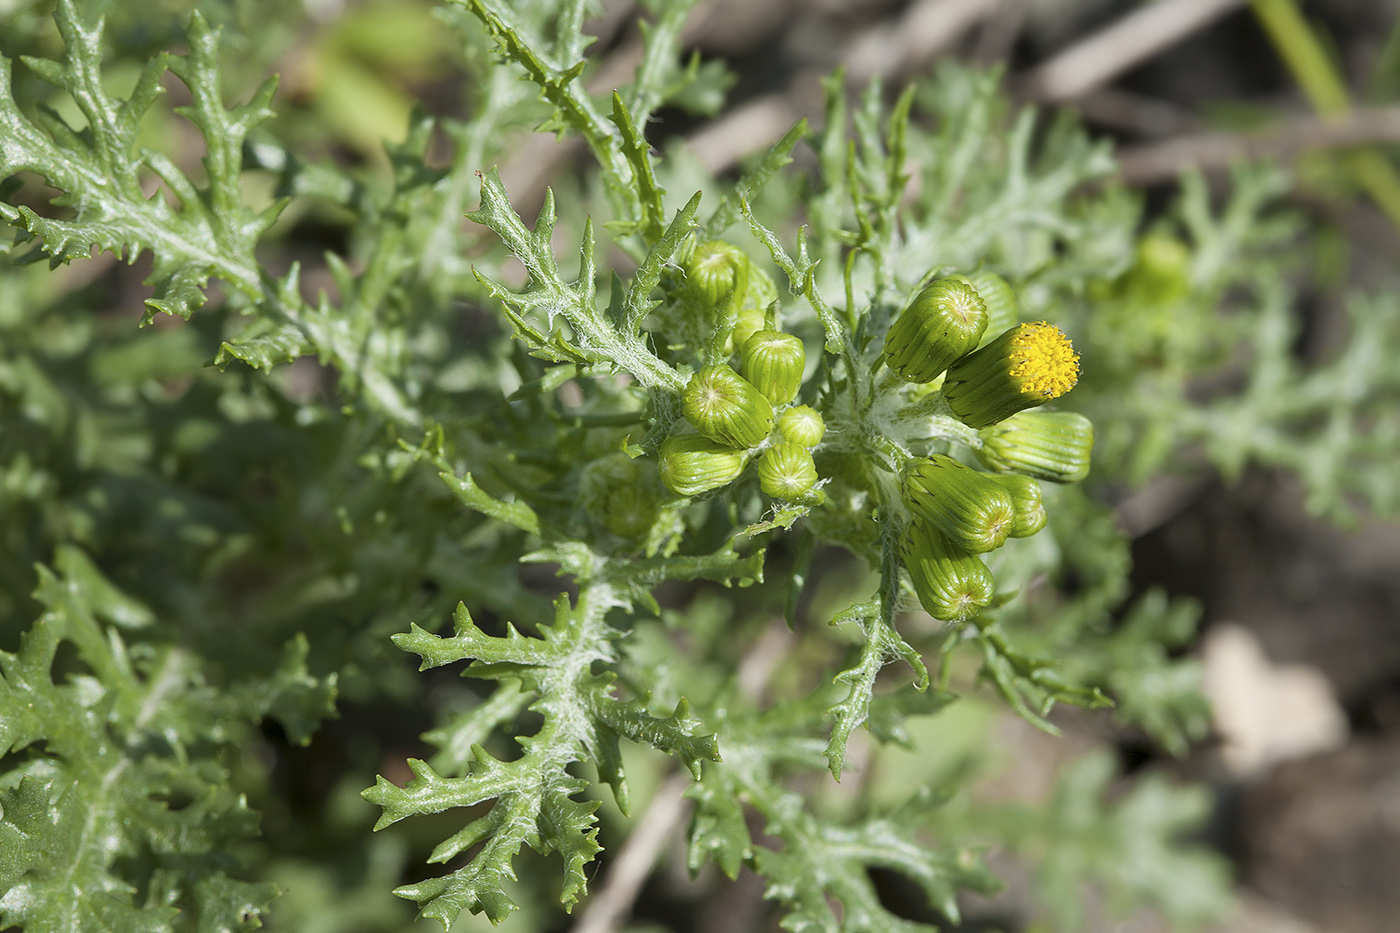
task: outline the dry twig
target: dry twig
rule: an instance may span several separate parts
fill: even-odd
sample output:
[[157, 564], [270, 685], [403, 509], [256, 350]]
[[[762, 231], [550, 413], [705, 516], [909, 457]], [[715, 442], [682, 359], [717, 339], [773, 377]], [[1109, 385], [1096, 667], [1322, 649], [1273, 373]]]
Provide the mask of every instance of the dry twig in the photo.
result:
[[610, 867], [603, 886], [590, 900], [573, 929], [573, 933], [612, 933], [620, 928], [622, 922], [629, 913], [658, 856], [679, 826], [685, 814], [685, 804], [682, 795], [690, 781], [687, 775], [677, 773], [670, 776], [657, 790]]
[[999, 11], [1001, 5], [993, 0], [920, 0], [910, 6], [897, 22], [876, 26], [854, 42], [843, 56], [849, 78], [856, 83], [863, 83], [878, 75], [899, 74], [919, 65], [953, 45], [978, 23]]
[[1027, 98], [1042, 102], [1062, 102], [1077, 98], [1154, 56], [1244, 4], [1247, 0], [1158, 0], [1131, 13], [1073, 46], [1026, 74], [1022, 80], [1022, 91]]
[[1239, 160], [1286, 159], [1307, 151], [1400, 141], [1400, 107], [1353, 110], [1344, 116], [1328, 118], [1310, 117], [1302, 118], [1262, 131], [1245, 134], [1203, 133], [1176, 138], [1160, 143], [1125, 150], [1119, 153], [1119, 177], [1130, 184], [1141, 185], [1174, 179], [1188, 169], [1220, 170]]

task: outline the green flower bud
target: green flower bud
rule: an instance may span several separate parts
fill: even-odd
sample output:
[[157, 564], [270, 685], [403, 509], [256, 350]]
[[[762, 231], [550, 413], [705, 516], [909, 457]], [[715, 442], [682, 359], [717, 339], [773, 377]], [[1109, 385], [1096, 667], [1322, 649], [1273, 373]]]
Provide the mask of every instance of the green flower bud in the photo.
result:
[[1038, 479], [1061, 483], [1079, 482], [1088, 475], [1094, 438], [1094, 427], [1088, 418], [1073, 412], [1026, 411], [979, 431], [984, 445], [975, 451], [977, 457], [988, 469], [1001, 473], [1017, 472]]
[[956, 360], [975, 348], [987, 325], [987, 313], [982, 300], [969, 285], [953, 279], [941, 279], [921, 291], [903, 311], [890, 328], [885, 343], [886, 362], [894, 372], [909, 382], [926, 383], [938, 377]]
[[988, 342], [996, 336], [1018, 323], [1018, 304], [1016, 296], [1010, 285], [1000, 276], [992, 272], [983, 270], [967, 277], [968, 282], [983, 300], [987, 313], [987, 326], [982, 338], [983, 342]]
[[622, 485], [610, 491], [606, 499], [603, 517], [605, 528], [622, 538], [636, 538], [650, 531], [658, 516], [660, 503], [655, 492], [645, 484]]
[[802, 446], [789, 442], [777, 444], [763, 452], [757, 464], [757, 471], [762, 491], [774, 499], [794, 499], [802, 497], [812, 490], [818, 479], [816, 468], [811, 454]]
[[612, 491], [620, 487], [636, 485], [641, 478], [641, 464], [620, 451], [592, 460], [583, 469], [579, 486], [579, 502], [583, 509], [596, 516], [605, 516], [607, 509], [607, 500]]
[[632, 459], [618, 452], [594, 460], [584, 468], [580, 482], [579, 500], [584, 509], [610, 531], [624, 538], [637, 537], [649, 530], [656, 520], [661, 500], [661, 492], [649, 467], [642, 461]]
[[927, 458], [913, 461], [905, 470], [902, 482], [902, 497], [910, 511], [936, 528], [962, 549], [975, 553], [990, 551], [1002, 545], [1013, 527], [1015, 515], [1010, 493], [989, 476], [967, 467], [948, 456], [935, 454]]
[[990, 477], [1002, 485], [1010, 493], [1015, 517], [1008, 537], [1021, 538], [1032, 536], [1044, 528], [1048, 520], [1040, 487], [1036, 480], [1018, 473], [996, 474]]
[[750, 264], [746, 299], [739, 309], [732, 337], [734, 347], [741, 348], [752, 335], [766, 326], [766, 317], [768, 306], [778, 298], [777, 288], [770, 277], [759, 267]]
[[806, 448], [815, 447], [821, 440], [825, 432], [825, 424], [820, 414], [814, 409], [808, 406], [796, 406], [786, 409], [777, 419], [777, 428], [783, 439]]
[[959, 548], [933, 527], [916, 520], [905, 528], [902, 550], [905, 564], [922, 607], [937, 619], [953, 622], [963, 621], [991, 602], [994, 594], [993, 576], [980, 558]]
[[1123, 296], [1132, 303], [1138, 305], [1174, 305], [1189, 295], [1191, 285], [1191, 254], [1189, 248], [1178, 239], [1161, 233], [1145, 235], [1137, 244], [1135, 264], [1120, 283]]
[[756, 332], [741, 347], [741, 370], [745, 378], [774, 405], [785, 404], [793, 400], [800, 386], [805, 366], [805, 351], [800, 338], [774, 330], [763, 329]]
[[660, 446], [658, 464], [661, 480], [669, 490], [681, 496], [692, 496], [727, 485], [739, 476], [745, 464], [745, 453], [698, 435], [681, 435], [668, 438]]
[[948, 368], [943, 390], [944, 396], [954, 415], [971, 427], [982, 428], [1000, 421], [1017, 412], [1063, 395], [1076, 384], [1079, 373], [1079, 359], [1067, 337], [1056, 327], [1045, 322], [1019, 325], [999, 335], [985, 346], [963, 357]]
[[717, 306], [732, 292], [732, 307], [738, 309], [744, 305], [750, 277], [750, 263], [746, 255], [736, 247], [724, 241], [712, 240], [696, 246], [681, 267], [685, 274], [686, 290], [708, 308]]
[[750, 383], [724, 364], [704, 368], [693, 375], [682, 395], [682, 409], [686, 418], [703, 435], [730, 447], [747, 448], [756, 446], [769, 436], [773, 426], [773, 409], [769, 401]]

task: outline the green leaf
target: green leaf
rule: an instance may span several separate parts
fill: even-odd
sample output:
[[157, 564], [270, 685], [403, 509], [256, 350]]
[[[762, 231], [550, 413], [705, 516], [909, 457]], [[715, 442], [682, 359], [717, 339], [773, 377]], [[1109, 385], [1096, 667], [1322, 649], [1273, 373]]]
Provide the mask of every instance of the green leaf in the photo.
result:
[[[865, 640], [855, 665], [837, 674], [834, 683], [850, 685], [847, 695], [827, 711], [835, 720], [825, 754], [833, 777], [839, 782], [844, 765], [846, 748], [851, 732], [869, 717], [874, 696], [876, 677], [885, 665], [896, 660], [904, 660], [915, 672], [914, 688], [921, 692], [929, 689], [929, 673], [920, 653], [907, 643], [893, 628], [894, 607], [899, 593], [899, 570], [887, 543], [886, 560], [883, 566], [881, 590], [876, 600], [852, 606], [833, 620], [833, 625], [853, 619], [861, 621]], [[887, 734], [897, 726], [887, 718], [892, 710], [886, 705], [878, 729]], [[931, 701], [935, 708], [943, 703]]]
[[663, 191], [658, 184], [654, 175], [649, 146], [644, 138], [638, 132], [631, 115], [619, 92], [615, 90], [612, 97], [612, 120], [617, 126], [621, 134], [620, 148], [631, 167], [642, 215], [638, 224], [650, 242], [662, 237], [663, 212]]
[[1036, 883], [1059, 931], [1083, 929], [1084, 909], [1079, 895], [1085, 886], [1095, 886], [1120, 916], [1134, 904], [1148, 902], [1163, 913], [1173, 925], [1193, 926], [1222, 917], [1230, 905], [1228, 870], [1222, 858], [1199, 848], [1180, 845], [1179, 837], [1194, 830], [1211, 805], [1204, 789], [1175, 787], [1162, 775], [1149, 776], [1117, 799], [1109, 791], [1116, 769], [1111, 753], [1099, 751], [1077, 760], [1060, 775], [1051, 799], [1043, 811], [1015, 809], [996, 817], [1014, 850], [1036, 854]]
[[[872, 642], [868, 640], [856, 666], [841, 672], [835, 679], [836, 684], [849, 685], [849, 690], [844, 698], [830, 708], [828, 712], [834, 721], [826, 752], [833, 778], [839, 780], [844, 768], [847, 744], [854, 729], [867, 721], [870, 715], [876, 674], [887, 662], [898, 655], [886, 655], [884, 650], [893, 646], [884, 645], [878, 637]], [[920, 661], [921, 683], [927, 684], [927, 672]], [[892, 724], [882, 721], [880, 727], [887, 734]]]
[[694, 217], [698, 208], [701, 196], [698, 191], [686, 205], [679, 211], [658, 241], [649, 251], [635, 274], [627, 292], [619, 322], [619, 329], [626, 335], [635, 335], [647, 314], [656, 303], [650, 297], [660, 280], [663, 267], [672, 261], [681, 243], [694, 227]]
[[1203, 672], [1198, 659], [1169, 657], [1168, 650], [1187, 646], [1195, 635], [1200, 615], [1200, 607], [1188, 600], [1169, 600], [1162, 591], [1153, 589], [1146, 594], [1130, 609], [1125, 619], [1106, 640], [1094, 659], [1100, 669], [1089, 677], [1103, 681], [1116, 701], [1116, 716], [1143, 729], [1174, 755], [1186, 755], [1192, 742], [1203, 740], [1210, 727], [1210, 706], [1203, 693]]
[[808, 121], [803, 117], [768, 149], [756, 165], [744, 173], [734, 187], [732, 193], [725, 196], [707, 220], [701, 226], [700, 239], [711, 239], [717, 237], [739, 220], [741, 210], [740, 205], [750, 201], [778, 171], [792, 163], [791, 153], [798, 143], [806, 139], [810, 132]]
[[[42, 216], [30, 208], [0, 203], [0, 217], [40, 240], [53, 266], [89, 256], [93, 249], [107, 250], [132, 262], [143, 250], [151, 252], [155, 265], [146, 283], [155, 286], [155, 295], [147, 300], [147, 321], [158, 311], [186, 317], [205, 302], [204, 289], [211, 277], [219, 277], [248, 296], [259, 296], [262, 288], [253, 246], [281, 212], [282, 203], [257, 213], [243, 206], [239, 176], [242, 145], [250, 130], [273, 115], [269, 105], [276, 88], [275, 78], [263, 83], [248, 104], [226, 109], [221, 102], [218, 58], [219, 36], [196, 11], [190, 18], [188, 56], [159, 55], [151, 60], [127, 100], [114, 101], [103, 88], [101, 72], [101, 28], [84, 25], [71, 0], [60, 0], [55, 17], [68, 54], [65, 61], [25, 60], [33, 71], [69, 94], [88, 123], [84, 134], [75, 133], [54, 115], [36, 124], [25, 117], [14, 100], [9, 59], [0, 58], [0, 179], [22, 171], [35, 172], [60, 191], [53, 205], [76, 208], [77, 214], [71, 221]], [[137, 145], [142, 119], [163, 90], [159, 81], [167, 68], [187, 84], [193, 103], [179, 110], [195, 124], [205, 140], [208, 187], [198, 189], [166, 156]], [[175, 201], [173, 208], [161, 192], [147, 198], [140, 179], [147, 171], [158, 177]]]
[[[457, 609], [454, 635], [443, 639], [414, 625], [410, 632], [393, 637], [396, 644], [423, 657], [423, 669], [469, 659], [469, 675], [520, 683], [543, 723], [534, 736], [518, 738], [525, 754], [511, 761], [496, 760], [479, 744], [472, 745], [472, 762], [460, 756], [442, 757], [465, 772], [463, 777], [444, 777], [424, 761], [409, 761], [414, 778], [402, 789], [381, 777], [363, 796], [383, 809], [376, 830], [406, 818], [494, 801], [487, 812], [438, 846], [431, 860], [446, 861], [478, 843], [485, 843], [465, 867], [449, 875], [398, 889], [397, 894], [417, 900], [426, 915], [449, 927], [462, 909], [484, 914], [497, 923], [516, 907], [504, 893], [504, 882], [514, 877], [513, 860], [523, 844], [545, 854], [558, 851], [565, 860], [565, 882], [560, 901], [569, 909], [587, 888], [585, 868], [599, 850], [593, 813], [598, 804], [572, 799], [585, 785], [567, 770], [575, 762], [592, 760], [624, 806], [628, 798], [616, 746], [620, 735], [676, 755], [698, 774], [701, 760], [718, 760], [715, 736], [698, 732], [683, 700], [669, 717], [647, 713], [645, 699], [625, 704], [612, 695], [613, 674], [592, 674], [591, 667], [615, 661], [613, 642], [620, 634], [604, 621], [605, 612], [619, 604], [619, 595], [607, 582], [584, 584], [576, 605], [561, 595], [552, 624], [540, 625], [541, 638], [523, 636], [508, 623], [504, 637], [485, 634], [462, 604]], [[482, 737], [518, 706], [508, 698], [503, 706], [489, 705], [433, 736], [443, 749], [462, 746], [463, 733]]]
[[[596, 306], [593, 259], [593, 236], [591, 222], [585, 226], [578, 282], [570, 286], [561, 277], [550, 241], [555, 221], [552, 194], [547, 194], [533, 231], [528, 230], [511, 205], [496, 169], [482, 178], [481, 207], [468, 217], [491, 228], [526, 268], [530, 278], [524, 291], [516, 293], [481, 275], [481, 279], [506, 306], [507, 316], [517, 328], [517, 334], [545, 358], [578, 363], [609, 362], [631, 373], [645, 386], [679, 391], [685, 384], [678, 372], [658, 358], [634, 329], [650, 288], [634, 297], [628, 325], [615, 323]], [[657, 273], [645, 271], [669, 260], [681, 237], [669, 231], [645, 262], [639, 277]], [[683, 232], [690, 227], [696, 206], [694, 201], [673, 220], [670, 230]], [[561, 316], [572, 331], [572, 339], [566, 339], [553, 322]], [[544, 322], [529, 320], [542, 314]]]
[[700, 779], [702, 761], [720, 761], [720, 753], [715, 734], [696, 734], [695, 729], [703, 724], [691, 718], [688, 703], [683, 699], [679, 701], [673, 713], [664, 717], [653, 716], [646, 711], [646, 698], [631, 703], [623, 704], [608, 702], [595, 707], [595, 714], [600, 722], [617, 734], [675, 755], [686, 765], [696, 780]]
[[[237, 685], [223, 696], [207, 688], [201, 660], [183, 648], [149, 643], [129, 646], [117, 628], [103, 628], [100, 617], [144, 632], [156, 624], [149, 610], [122, 593], [78, 550], [64, 547], [57, 560], [62, 576], [40, 566], [37, 598], [46, 609], [13, 654], [0, 652], [0, 749], [9, 766], [0, 783], [0, 922], [40, 933], [63, 930], [164, 931], [253, 929], [277, 889], [272, 884], [237, 879], [242, 869], [232, 850], [258, 835], [257, 816], [227, 785], [222, 749], [247, 738], [247, 726], [278, 706], [286, 687]], [[298, 685], [325, 700], [314, 704], [315, 713], [327, 713], [334, 683], [318, 684], [300, 673], [306, 645], [299, 641], [285, 669]], [[52, 671], [61, 643], [71, 644], [87, 670], [54, 680]], [[289, 718], [289, 729], [310, 731], [312, 712]], [[143, 883], [139, 864], [154, 872]], [[144, 898], [137, 900], [138, 884], [147, 885]]]
[[[688, 795], [697, 800], [696, 816], [691, 826], [690, 861], [693, 868], [711, 855], [733, 866], [739, 853], [749, 853], [753, 869], [767, 880], [765, 896], [783, 903], [783, 929], [829, 933], [916, 933], [927, 933], [934, 928], [898, 917], [882, 903], [868, 872], [874, 867], [900, 873], [919, 886], [934, 907], [956, 924], [960, 917], [955, 893], [961, 888], [989, 895], [1001, 886], [972, 850], [946, 851], [931, 847], [917, 837], [919, 828], [943, 799], [922, 790], [895, 812], [843, 823], [818, 817], [807, 809], [801, 795], [777, 782], [771, 770], [783, 739], [767, 730], [777, 724], [770, 719], [766, 727], [753, 731], [729, 745], [729, 756], [721, 767], [707, 767], [702, 786]], [[743, 819], [728, 802], [737, 798], [751, 803], [763, 816], [768, 843], [752, 846], [742, 831]]]
[[292, 362], [311, 352], [313, 348], [300, 327], [289, 323], [277, 324], [263, 318], [239, 335], [236, 340], [223, 342], [213, 363], [222, 368], [235, 359], [255, 368], [270, 372], [278, 364]]
[[1059, 735], [1059, 730], [1045, 718], [1058, 701], [1091, 709], [1112, 707], [1114, 702], [1097, 687], [1086, 687], [1068, 683], [1057, 670], [1053, 660], [1024, 653], [1012, 645], [997, 623], [980, 621], [975, 636], [982, 653], [983, 663], [979, 676], [990, 681], [1019, 717], [1050, 735]]
[[336, 717], [337, 675], [333, 672], [319, 679], [308, 673], [307, 666], [310, 645], [305, 635], [300, 633], [285, 644], [281, 663], [267, 678], [232, 686], [230, 698], [235, 706], [244, 710], [246, 715], [257, 720], [269, 717], [278, 720], [292, 741], [302, 745], [308, 744], [322, 720]]
[[441, 478], [464, 505], [489, 517], [513, 526], [534, 535], [540, 535], [539, 517], [528, 505], [520, 501], [506, 502], [492, 497], [477, 485], [470, 473], [460, 477], [445, 472], [440, 474]]
[[707, 860], [712, 861], [732, 880], [737, 878], [742, 864], [752, 857], [752, 844], [742, 806], [728, 788], [716, 787], [709, 783], [697, 783], [688, 788], [684, 795], [696, 803], [689, 831], [687, 863], [691, 873], [698, 872]]

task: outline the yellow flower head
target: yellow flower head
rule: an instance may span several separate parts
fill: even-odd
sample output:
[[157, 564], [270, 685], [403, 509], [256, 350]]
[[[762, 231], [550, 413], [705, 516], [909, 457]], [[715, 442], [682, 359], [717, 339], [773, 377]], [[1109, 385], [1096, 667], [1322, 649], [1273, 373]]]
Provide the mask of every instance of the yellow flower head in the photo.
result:
[[1080, 374], [1079, 357], [1068, 338], [1058, 327], [1042, 321], [1018, 326], [1010, 342], [1010, 375], [1016, 379], [1023, 393], [1042, 401], [1058, 398], [1074, 387]]
[[953, 414], [971, 427], [980, 428], [1000, 421], [1017, 412], [1063, 395], [1078, 383], [1079, 359], [1069, 340], [1060, 329], [1046, 322], [1035, 322], [1010, 328], [979, 349], [959, 359], [947, 371], [943, 393]]

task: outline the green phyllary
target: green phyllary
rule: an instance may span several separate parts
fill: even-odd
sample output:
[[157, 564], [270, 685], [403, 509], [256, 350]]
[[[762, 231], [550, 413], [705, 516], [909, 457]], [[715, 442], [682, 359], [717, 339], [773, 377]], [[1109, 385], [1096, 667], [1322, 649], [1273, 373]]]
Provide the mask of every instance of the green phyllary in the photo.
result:
[[1002, 545], [1014, 527], [1015, 513], [1010, 494], [992, 478], [960, 463], [949, 456], [934, 454], [929, 457], [913, 460], [905, 468], [902, 479], [902, 494], [905, 505], [916, 516], [926, 521], [965, 550], [975, 553], [990, 551]]
[[819, 477], [811, 454], [806, 448], [791, 442], [783, 442], [768, 448], [760, 455], [757, 466], [757, 472], [763, 492], [776, 499], [795, 499], [803, 496], [812, 490]]
[[679, 495], [692, 496], [725, 486], [738, 477], [744, 468], [746, 457], [742, 451], [696, 434], [672, 436], [662, 443], [658, 455], [658, 467], [662, 481], [668, 489]]
[[920, 291], [903, 310], [890, 328], [885, 341], [885, 362], [891, 369], [907, 382], [926, 383], [938, 377], [956, 360], [975, 348], [987, 326], [987, 311], [976, 291], [965, 282], [950, 278], [939, 280]]
[[933, 526], [917, 519], [905, 526], [902, 544], [902, 554], [905, 566], [921, 605], [936, 619], [952, 622], [964, 621], [991, 602], [995, 589], [993, 577], [981, 558], [957, 546]]
[[1023, 411], [978, 432], [983, 444], [974, 450], [977, 457], [988, 469], [999, 472], [1018, 472], [1038, 479], [1061, 483], [1079, 482], [1088, 475], [1094, 441], [1094, 429], [1091, 420], [1076, 412]]
[[793, 406], [783, 411], [777, 418], [777, 430], [784, 439], [809, 449], [820, 443], [825, 433], [825, 423], [820, 413], [810, 406]]
[[741, 373], [755, 388], [775, 406], [789, 403], [796, 395], [801, 383], [806, 361], [805, 351], [801, 339], [793, 335], [770, 329], [756, 331], [741, 347]]
[[717, 442], [736, 448], [748, 448], [756, 446], [769, 436], [773, 426], [773, 409], [771, 403], [749, 382], [725, 364], [703, 368], [691, 377], [682, 396], [682, 410], [686, 418], [702, 434]]
[[953, 413], [969, 427], [981, 428], [1002, 420], [1015, 413], [1059, 397], [1073, 388], [1079, 377], [1079, 359], [1069, 340], [1059, 328], [1044, 322], [1019, 325], [1003, 333], [981, 348], [960, 359], [949, 368], [943, 386], [944, 397]]
[[1044, 505], [1042, 492], [1037, 481], [1029, 476], [1017, 473], [1003, 473], [1001, 474], [990, 474], [990, 478], [1002, 485], [1011, 496], [1014, 513], [1013, 524], [1008, 536], [1014, 538], [1022, 538], [1032, 536], [1044, 528], [1048, 520], [1048, 514]]

